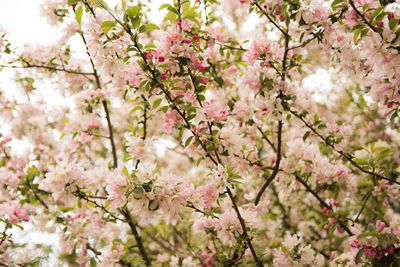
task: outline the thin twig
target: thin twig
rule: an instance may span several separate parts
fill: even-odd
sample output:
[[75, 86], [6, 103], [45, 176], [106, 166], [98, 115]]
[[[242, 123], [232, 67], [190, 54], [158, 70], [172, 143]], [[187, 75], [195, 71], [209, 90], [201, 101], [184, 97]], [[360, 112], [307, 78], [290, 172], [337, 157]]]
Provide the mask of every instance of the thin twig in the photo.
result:
[[364, 168], [354, 161], [351, 156], [350, 156], [346, 153], [336, 148], [334, 144], [328, 140], [321, 134], [311, 125], [305, 120], [303, 116], [299, 115], [298, 113], [294, 111], [289, 108], [285, 108], [297, 118], [302, 121], [307, 128], [308, 128], [322, 140], [330, 147], [339, 154], [342, 158], [347, 160], [349, 162], [355, 167], [362, 172], [376, 177], [380, 179], [386, 180], [394, 183], [400, 185], [400, 182], [374, 172], [375, 171], [369, 171]]
[[[320, 203], [321, 205], [330, 210], [332, 210], [332, 207], [321, 198], [307, 183], [307, 182], [302, 179], [298, 174], [294, 174], [295, 177], [297, 181], [298, 181], [305, 187], [307, 192], [311, 193]], [[340, 221], [338, 222], [340, 225], [348, 235], [352, 236], [353, 234], [349, 228], [348, 229], [347, 225]]]
[[74, 74], [88, 76], [94, 75], [94, 73], [88, 72], [84, 72], [66, 69], [65, 68], [51, 67], [53, 66], [40, 65], [32, 64], [28, 63], [30, 64], [25, 66], [9, 65], [0, 65], [0, 68], [9, 68], [18, 69], [37, 68], [48, 69], [48, 70], [60, 72], [65, 72], [70, 74]]
[[144, 247], [142, 239], [138, 231], [137, 232], [136, 224], [133, 220], [133, 219], [128, 209], [127, 208], [123, 208], [122, 210], [121, 208], [121, 212], [125, 218], [128, 224], [135, 239], [139, 249], [141, 255], [146, 265], [147, 266], [151, 266], [151, 262]]

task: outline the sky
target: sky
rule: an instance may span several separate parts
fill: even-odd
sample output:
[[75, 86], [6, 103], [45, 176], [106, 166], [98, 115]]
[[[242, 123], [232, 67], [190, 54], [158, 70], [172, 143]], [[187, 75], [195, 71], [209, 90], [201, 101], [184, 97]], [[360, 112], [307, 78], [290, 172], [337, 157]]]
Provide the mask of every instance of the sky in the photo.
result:
[[56, 33], [56, 29], [49, 26], [44, 18], [40, 16], [39, 7], [41, 0], [0, 0], [0, 25], [8, 31], [11, 40], [21, 45], [24, 43], [39, 43], [46, 44], [54, 41], [54, 36]]

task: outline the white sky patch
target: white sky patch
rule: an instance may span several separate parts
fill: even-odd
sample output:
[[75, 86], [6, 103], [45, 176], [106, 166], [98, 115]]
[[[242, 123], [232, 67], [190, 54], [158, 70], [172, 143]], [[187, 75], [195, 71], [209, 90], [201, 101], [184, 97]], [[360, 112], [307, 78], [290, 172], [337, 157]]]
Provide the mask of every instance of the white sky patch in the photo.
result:
[[313, 74], [311, 74], [304, 78], [302, 82], [303, 87], [311, 92], [312, 92], [312, 97], [316, 102], [324, 104], [331, 102], [334, 96], [333, 91], [333, 85], [331, 77], [332, 74], [326, 69], [320, 68]]
[[[23, 230], [14, 227], [8, 232], [12, 234], [13, 240], [17, 240], [19, 242], [28, 244], [27, 250], [31, 250], [31, 253], [36, 256], [36, 253], [34, 251], [35, 246], [38, 245], [47, 247], [51, 247], [53, 253], [49, 253], [49, 258], [41, 264], [49, 263], [47, 264], [53, 263], [51, 264], [57, 263], [57, 253], [54, 253], [60, 251], [59, 242], [59, 238], [57, 234], [53, 234], [44, 232], [35, 231], [34, 227], [33, 227], [32, 223], [28, 222], [23, 222], [22, 224]], [[46, 256], [45, 254], [41, 256]]]
[[46, 19], [40, 16], [39, 6], [42, 0], [14, 0], [10, 1], [6, 0], [0, 0], [0, 25], [9, 31], [8, 38], [19, 45], [23, 45], [24, 43], [35, 44], [48, 44], [54, 42], [56, 36], [58, 31], [57, 29], [47, 24]]
[[156, 149], [156, 152], [159, 157], [164, 157], [167, 151], [167, 150], [172, 149], [176, 147], [176, 144], [172, 141], [166, 138], [158, 138], [154, 144], [154, 145]]

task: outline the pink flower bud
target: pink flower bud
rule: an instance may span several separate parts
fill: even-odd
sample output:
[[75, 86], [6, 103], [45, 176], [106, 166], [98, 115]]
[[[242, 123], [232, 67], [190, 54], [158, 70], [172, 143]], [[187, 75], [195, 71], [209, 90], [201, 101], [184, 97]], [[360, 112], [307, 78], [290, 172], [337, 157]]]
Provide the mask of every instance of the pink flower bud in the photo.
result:
[[376, 228], [378, 232], [379, 232], [383, 231], [386, 225], [385, 224], [385, 223], [380, 220], [377, 220], [376, 223]]
[[325, 214], [325, 215], [330, 213], [331, 211], [332, 210], [325, 207], [321, 210], [322, 215], [323, 214]]

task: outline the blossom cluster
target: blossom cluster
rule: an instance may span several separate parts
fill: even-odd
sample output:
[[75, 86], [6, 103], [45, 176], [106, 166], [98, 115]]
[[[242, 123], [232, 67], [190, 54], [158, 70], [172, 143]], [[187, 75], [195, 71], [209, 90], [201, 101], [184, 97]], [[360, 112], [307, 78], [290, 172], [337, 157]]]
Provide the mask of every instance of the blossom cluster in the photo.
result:
[[[400, 146], [399, 117], [400, 95], [400, 3], [381, 0], [307, 0], [301, 1], [229, 0], [122, 1], [114, 7], [105, 0], [46, 0], [41, 5], [41, 14], [62, 34], [53, 45], [28, 45], [20, 47], [10, 40], [6, 29], [0, 28], [0, 70], [12, 69], [17, 90], [0, 92], [0, 265], [9, 266], [257, 266], [395, 266], [400, 264], [400, 212], [399, 200]], [[56, 244], [50, 247], [38, 239], [28, 243], [13, 233], [24, 234], [28, 231], [51, 234]], [[153, 16], [155, 6], [163, 20], [158, 24]], [[317, 76], [321, 72], [327, 73], [329, 79]], [[331, 90], [326, 91], [317, 84], [322, 84]]]

